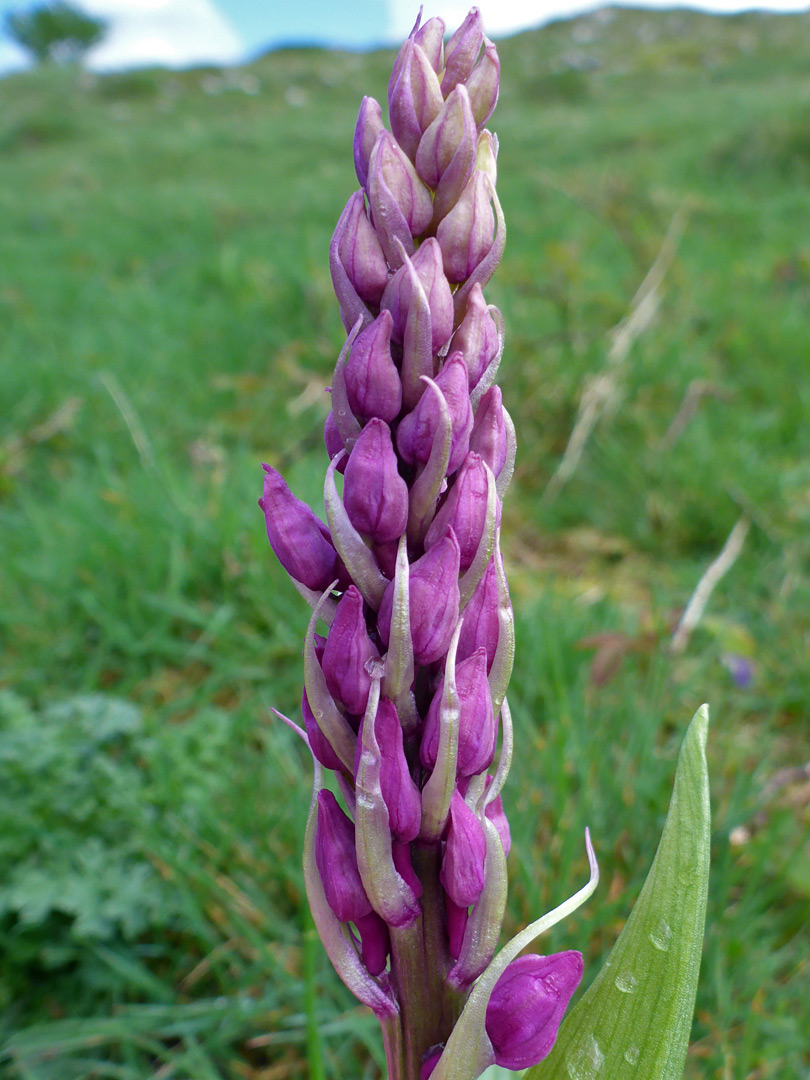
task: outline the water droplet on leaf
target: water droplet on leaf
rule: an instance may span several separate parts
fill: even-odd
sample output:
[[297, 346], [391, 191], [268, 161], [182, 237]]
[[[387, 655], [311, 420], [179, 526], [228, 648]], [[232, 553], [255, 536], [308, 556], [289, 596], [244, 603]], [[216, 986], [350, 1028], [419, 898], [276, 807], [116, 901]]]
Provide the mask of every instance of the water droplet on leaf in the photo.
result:
[[590, 1036], [584, 1045], [578, 1048], [566, 1064], [566, 1068], [571, 1080], [596, 1080], [604, 1064], [604, 1055], [594, 1037]]
[[617, 989], [621, 992], [626, 994], [630, 994], [634, 992], [637, 986], [637, 978], [630, 972], [622, 972], [616, 976], [614, 983]]
[[668, 951], [672, 935], [672, 930], [666, 921], [662, 918], [650, 933], [649, 937], [654, 947], [660, 951]]
[[634, 1066], [638, 1061], [640, 1052], [638, 1047], [632, 1044], [624, 1053], [624, 1058], [627, 1063]]

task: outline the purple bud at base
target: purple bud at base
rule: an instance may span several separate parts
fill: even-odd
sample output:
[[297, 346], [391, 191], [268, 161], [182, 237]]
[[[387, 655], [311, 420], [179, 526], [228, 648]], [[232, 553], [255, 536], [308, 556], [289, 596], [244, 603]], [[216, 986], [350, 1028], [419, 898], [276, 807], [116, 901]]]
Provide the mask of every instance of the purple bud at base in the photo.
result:
[[399, 415], [402, 403], [402, 388], [400, 378], [391, 353], [391, 337], [393, 329], [393, 321], [390, 312], [383, 310], [373, 322], [362, 330], [353, 344], [343, 369], [344, 378], [349, 405], [354, 415], [362, 422], [375, 417], [390, 423]]
[[468, 908], [457, 905], [451, 900], [449, 896], [445, 896], [445, 909], [449, 952], [454, 959], [458, 959], [462, 950], [463, 940], [468, 920]]
[[[487, 679], [487, 659], [485, 650], [481, 647], [471, 656], [456, 666], [456, 685], [460, 710], [458, 740], [457, 775], [467, 777], [483, 772], [491, 763], [494, 756], [497, 736], [497, 725], [493, 712], [492, 700]], [[442, 679], [428, 709], [420, 750], [420, 760], [425, 767], [432, 769], [436, 766], [440, 737], [442, 696], [444, 689], [444, 679]]]
[[448, 495], [430, 526], [425, 538], [425, 546], [428, 550], [446, 530], [448, 526], [453, 528], [460, 545], [460, 568], [462, 572], [467, 570], [473, 562], [486, 526], [488, 494], [488, 481], [486, 468], [480, 456], [469, 452]]
[[[458, 585], [459, 565], [459, 542], [449, 528], [444, 537], [410, 567], [409, 584], [409, 609], [414, 658], [417, 664], [430, 664], [440, 659], [447, 650], [459, 617], [460, 594]], [[389, 641], [395, 581], [391, 581], [385, 591], [378, 615], [378, 628], [386, 648]]]
[[[461, 352], [454, 352], [448, 357], [435, 381], [447, 401], [452, 423], [452, 443], [447, 471], [448, 475], [456, 471], [464, 460], [468, 452], [473, 421], [469, 397], [467, 370]], [[439, 407], [433, 394], [423, 394], [414, 410], [401, 421], [397, 435], [397, 447], [404, 460], [410, 464], [428, 462], [440, 420]]]
[[570, 951], [547, 956], [529, 955], [520, 957], [508, 966], [496, 984], [487, 1007], [485, 1024], [487, 1034], [494, 1048], [496, 1064], [513, 1071], [529, 1068], [547, 1057], [553, 1047], [564, 1012], [582, 977], [583, 963], [581, 953]]
[[408, 513], [408, 490], [406, 482], [399, 474], [388, 425], [380, 419], [372, 419], [361, 432], [352, 451], [345, 473], [343, 499], [346, 511], [354, 527], [362, 534], [377, 543], [384, 543], [396, 540], [406, 529]]
[[[334, 417], [334, 413], [330, 410], [324, 425], [324, 443], [330, 460], [337, 454], [345, 448]], [[337, 471], [344, 474], [347, 462], [345, 455], [337, 465]]]
[[360, 715], [365, 712], [371, 685], [371, 678], [366, 668], [367, 662], [380, 656], [367, 634], [363, 605], [363, 599], [356, 586], [351, 585], [338, 603], [323, 654], [322, 667], [330, 694], [352, 714]]
[[264, 513], [268, 540], [279, 561], [290, 576], [308, 588], [322, 592], [339, 576], [339, 561], [328, 529], [305, 503], [295, 497], [279, 473], [269, 465], [264, 464], [265, 477], [262, 496], [258, 503]]
[[450, 805], [448, 830], [440, 875], [440, 882], [451, 900], [460, 907], [468, 907], [477, 901], [483, 890], [485, 882], [484, 865], [486, 850], [486, 840], [483, 828], [472, 810], [468, 806], [457, 789], [453, 794]]
[[371, 912], [371, 907], [360, 878], [355, 849], [355, 827], [340, 807], [333, 793], [325, 788], [317, 793], [317, 820], [315, 850], [316, 862], [328, 904], [339, 920], [343, 922], [354, 922]]

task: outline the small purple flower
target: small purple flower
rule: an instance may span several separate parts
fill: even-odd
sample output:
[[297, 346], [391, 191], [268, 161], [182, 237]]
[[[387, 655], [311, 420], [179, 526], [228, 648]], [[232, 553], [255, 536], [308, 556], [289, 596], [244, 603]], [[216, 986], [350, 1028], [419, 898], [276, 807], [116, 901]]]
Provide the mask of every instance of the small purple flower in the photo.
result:
[[460, 907], [468, 907], [477, 901], [484, 887], [484, 863], [486, 851], [486, 842], [482, 826], [474, 813], [466, 804], [459, 792], [455, 790], [450, 805], [450, 816], [447, 836], [440, 875], [440, 881], [450, 899]]
[[[456, 666], [456, 683], [460, 710], [457, 765], [457, 775], [467, 777], [483, 772], [491, 764], [494, 754], [497, 735], [497, 724], [494, 715], [486, 668], [487, 658], [485, 650], [481, 648]], [[444, 683], [443, 679], [437, 688], [427, 714], [420, 750], [420, 759], [425, 768], [435, 768], [438, 753], [440, 730], [440, 712]]]
[[322, 591], [338, 577], [338, 556], [332, 544], [329, 531], [306, 504], [294, 497], [281, 475], [266, 463], [263, 467], [265, 471], [263, 494], [258, 504], [264, 513], [268, 540], [279, 561], [290, 576], [310, 589]]
[[564, 1012], [582, 977], [583, 965], [581, 953], [570, 951], [547, 956], [529, 955], [520, 957], [508, 966], [494, 988], [486, 1012], [486, 1031], [495, 1051], [496, 1064], [508, 1069], [519, 1070], [531, 1067], [548, 1056], [554, 1044]]
[[448, 528], [452, 527], [459, 542], [461, 571], [465, 571], [473, 564], [486, 524], [489, 485], [486, 468], [480, 456], [469, 452], [458, 472], [448, 496], [430, 526], [425, 538], [425, 546], [428, 550]]
[[365, 536], [379, 544], [397, 540], [406, 528], [408, 513], [408, 487], [398, 472], [397, 463], [388, 426], [382, 419], [371, 419], [358, 437], [345, 470], [344, 493], [343, 498], [347, 513], [354, 527]]
[[500, 475], [506, 459], [507, 447], [507, 436], [502, 404], [501, 388], [493, 385], [482, 397], [477, 410], [470, 437], [470, 449], [478, 453], [489, 466], [496, 478]]
[[[469, 400], [467, 370], [461, 353], [455, 352], [448, 357], [435, 381], [447, 401], [452, 421], [452, 443], [447, 471], [449, 475], [457, 470], [468, 452], [473, 424], [472, 412]], [[413, 412], [407, 415], [400, 424], [397, 437], [397, 447], [404, 460], [409, 463], [425, 463], [429, 459], [439, 425], [439, 411], [433, 394], [424, 394]]]
[[[431, 319], [431, 348], [434, 353], [442, 348], [451, 335], [453, 320], [453, 303], [449, 284], [444, 274], [441, 251], [435, 238], [429, 238], [421, 246], [411, 261], [427, 300]], [[388, 282], [380, 302], [383, 310], [390, 311], [393, 321], [392, 339], [400, 344], [406, 335], [414, 301], [412, 279], [407, 267], [402, 266]]]
[[390, 424], [399, 414], [402, 402], [402, 389], [399, 375], [391, 354], [391, 337], [393, 329], [393, 320], [389, 311], [383, 309], [377, 318], [361, 331], [351, 347], [343, 371], [349, 405], [356, 418], [362, 423], [376, 416]]
[[334, 619], [328, 635], [322, 661], [322, 666], [328, 689], [334, 698], [343, 705], [350, 714], [363, 715], [367, 705], [371, 682], [367, 667], [369, 661], [378, 657], [379, 653], [368, 637], [363, 610], [363, 599], [358, 589], [353, 584], [344, 594], [337, 606]]
[[497, 326], [484, 299], [480, 284], [476, 283], [470, 293], [464, 317], [452, 339], [451, 349], [461, 351], [467, 365], [470, 391], [476, 386], [489, 365], [497, 356], [499, 349], [499, 336]]

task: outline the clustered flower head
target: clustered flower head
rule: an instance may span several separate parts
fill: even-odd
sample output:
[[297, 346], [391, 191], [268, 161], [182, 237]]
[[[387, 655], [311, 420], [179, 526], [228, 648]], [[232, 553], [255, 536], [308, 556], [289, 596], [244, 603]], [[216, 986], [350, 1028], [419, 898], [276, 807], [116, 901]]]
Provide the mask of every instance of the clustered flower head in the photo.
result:
[[[347, 337], [335, 369], [324, 436], [329, 459], [324, 488], [325, 523], [293, 495], [278, 472], [266, 465], [262, 506], [271, 547], [312, 610], [304, 646], [303, 735], [315, 759], [315, 789], [305, 841], [304, 880], [317, 929], [341, 979], [382, 1023], [390, 1077], [473, 1080], [491, 1062], [519, 1070], [547, 1056], [583, 968], [579, 952], [515, 957], [528, 940], [494, 958], [505, 908], [509, 827], [500, 798], [513, 750], [507, 694], [515, 642], [512, 612], [499, 544], [501, 502], [513, 472], [515, 433], [495, 380], [503, 349], [503, 319], [482, 293], [502, 255], [506, 230], [496, 191], [498, 139], [485, 127], [498, 98], [499, 58], [475, 7], [448, 41], [441, 18], [418, 22], [396, 58], [388, 90], [389, 132], [374, 98], [362, 99], [354, 139], [354, 162], [360, 187], [348, 200], [330, 244], [331, 275]], [[343, 473], [341, 496], [334, 473]]]

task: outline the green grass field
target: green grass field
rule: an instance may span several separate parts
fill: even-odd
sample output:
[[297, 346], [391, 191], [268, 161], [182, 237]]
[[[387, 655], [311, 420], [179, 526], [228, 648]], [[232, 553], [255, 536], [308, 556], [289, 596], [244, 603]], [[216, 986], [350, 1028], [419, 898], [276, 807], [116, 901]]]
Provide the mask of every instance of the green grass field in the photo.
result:
[[[57, 69], [0, 79], [0, 636], [0, 1070], [19, 1080], [267, 1080], [378, 1077], [383, 1067], [376, 1026], [333, 975], [308, 922], [298, 861], [311, 780], [303, 751], [268, 710], [297, 711], [306, 610], [269, 552], [257, 503], [262, 459], [284, 469], [298, 494], [319, 505], [327, 385], [342, 336], [327, 267], [330, 232], [354, 184], [350, 142], [361, 95], [384, 99], [392, 54], [272, 53], [239, 73], [151, 71], [97, 78]], [[508, 341], [500, 380], [519, 435], [518, 467], [504, 517], [504, 545], [517, 616], [518, 654], [511, 694], [519, 752], [504, 798], [513, 833], [507, 929], [513, 929], [572, 893], [586, 878], [582, 830], [590, 824], [603, 872], [597, 896], [548, 938], [548, 948], [581, 948], [589, 981], [624, 923], [651, 861], [669, 799], [677, 749], [695, 707], [712, 704], [713, 870], [704, 960], [687, 1075], [692, 1080], [794, 1080], [810, 1070], [810, 779], [799, 768], [810, 760], [810, 17], [609, 10], [502, 42], [502, 100], [491, 124], [500, 136], [499, 189], [509, 228], [505, 259], [487, 294], [504, 313]], [[668, 650], [678, 615], [741, 515], [752, 521], [744, 546], [681, 655]], [[611, 337], [672, 230], [682, 230], [652, 318], [620, 364], [608, 364]], [[567, 484], [549, 493], [589, 381], [610, 369], [613, 394]], [[751, 664], [751, 682], [740, 687], [729, 669], [740, 656]]]

